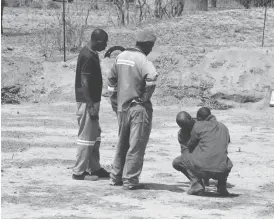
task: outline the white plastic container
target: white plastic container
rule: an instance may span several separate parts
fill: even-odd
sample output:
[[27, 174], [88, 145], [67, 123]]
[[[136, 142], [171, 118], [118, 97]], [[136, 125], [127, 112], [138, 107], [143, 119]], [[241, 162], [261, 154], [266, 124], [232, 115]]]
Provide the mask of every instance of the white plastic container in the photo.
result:
[[272, 107], [274, 107], [274, 91], [271, 92], [271, 93], [269, 106]]

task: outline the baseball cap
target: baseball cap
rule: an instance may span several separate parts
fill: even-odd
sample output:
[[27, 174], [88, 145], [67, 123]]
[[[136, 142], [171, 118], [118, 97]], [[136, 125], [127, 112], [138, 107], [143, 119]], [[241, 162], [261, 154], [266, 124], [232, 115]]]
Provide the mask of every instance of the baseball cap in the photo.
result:
[[149, 30], [142, 30], [144, 31], [139, 31], [141, 32], [137, 33], [136, 41], [139, 42], [153, 42], [153, 44], [156, 40], [157, 39], [153, 31]]

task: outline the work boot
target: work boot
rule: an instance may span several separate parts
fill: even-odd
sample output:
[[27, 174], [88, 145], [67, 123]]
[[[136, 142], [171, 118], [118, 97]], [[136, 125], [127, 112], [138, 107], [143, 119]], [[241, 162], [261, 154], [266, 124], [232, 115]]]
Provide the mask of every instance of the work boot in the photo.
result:
[[209, 186], [209, 179], [208, 178], [204, 178], [203, 180], [204, 186]]
[[106, 178], [110, 177], [110, 173], [103, 168], [100, 168], [100, 169], [96, 171], [91, 173], [91, 175], [95, 175], [99, 177], [100, 178]]
[[118, 182], [116, 182], [112, 179], [110, 179], [109, 184], [109, 185], [114, 186], [122, 186], [123, 184], [123, 182], [122, 181]]
[[95, 181], [99, 179], [99, 177], [95, 175], [91, 175], [87, 172], [82, 173], [84, 174], [78, 175], [72, 174], [72, 179], [77, 180], [82, 180]]
[[228, 191], [227, 190], [226, 186], [224, 185], [217, 185], [217, 193], [218, 193], [222, 196], [226, 197], [230, 195]]
[[205, 190], [204, 186], [200, 183], [199, 182], [196, 182], [192, 183], [192, 184], [190, 188], [187, 192], [188, 195], [202, 195], [202, 194]]

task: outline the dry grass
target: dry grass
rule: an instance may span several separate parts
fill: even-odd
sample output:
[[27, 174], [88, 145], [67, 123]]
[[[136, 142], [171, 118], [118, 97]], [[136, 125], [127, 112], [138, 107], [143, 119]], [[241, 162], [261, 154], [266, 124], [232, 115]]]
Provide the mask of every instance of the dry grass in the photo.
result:
[[[198, 65], [203, 59], [207, 53], [218, 49], [222, 49], [234, 47], [241, 48], [256, 48], [260, 47], [262, 38], [263, 20], [264, 12], [262, 8], [246, 10], [227, 10], [203, 12], [198, 12], [190, 14], [184, 14], [180, 17], [167, 20], [152, 20], [139, 26], [133, 25], [126, 28], [121, 28], [113, 25], [110, 19], [115, 20], [115, 16], [108, 14], [106, 8], [101, 7], [101, 10], [92, 10], [87, 18], [87, 5], [73, 4], [67, 4], [68, 33], [67, 37], [68, 43], [68, 57], [77, 57], [77, 51], [69, 51], [88, 42], [91, 32], [94, 28], [99, 27], [106, 29], [109, 34], [109, 47], [115, 45], [121, 45], [126, 47], [133, 46], [135, 39], [135, 34], [137, 30], [147, 27], [150, 27], [156, 31], [158, 38], [155, 49], [157, 54], [154, 60], [154, 62], [160, 75], [159, 82], [159, 87], [156, 94], [157, 97], [173, 103], [179, 101], [177, 97], [181, 96], [175, 89], [171, 89], [174, 85], [174, 81], [168, 79], [172, 73], [178, 76], [187, 68]], [[3, 57], [11, 56], [22, 57], [27, 55], [31, 59], [58, 61], [62, 61], [62, 49], [63, 45], [62, 28], [61, 9], [52, 10], [46, 8], [42, 9], [28, 8], [6, 8], [5, 11], [3, 24], [5, 33], [2, 37], [2, 49]], [[274, 10], [269, 8], [268, 13], [265, 37], [265, 47], [274, 47]], [[4, 60], [2, 71], [2, 77], [8, 76], [9, 71], [15, 72], [12, 65], [7, 65]], [[8, 51], [7, 46], [15, 48], [13, 51]], [[42, 71], [38, 68], [37, 72]]]

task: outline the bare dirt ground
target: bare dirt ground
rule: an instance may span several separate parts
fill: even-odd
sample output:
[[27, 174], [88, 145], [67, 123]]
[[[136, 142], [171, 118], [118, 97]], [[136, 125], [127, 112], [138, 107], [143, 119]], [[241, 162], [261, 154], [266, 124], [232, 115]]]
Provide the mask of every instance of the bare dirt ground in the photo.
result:
[[[235, 165], [228, 180], [228, 187], [233, 196], [226, 198], [222, 198], [215, 194], [215, 182], [211, 180], [206, 197], [187, 196], [186, 192], [190, 184], [186, 177], [173, 169], [171, 164], [173, 159], [178, 156], [180, 151], [176, 136], [178, 128], [174, 120], [176, 113], [183, 109], [195, 114], [197, 107], [187, 108], [182, 106], [162, 107], [156, 107], [154, 112], [153, 127], [150, 140], [147, 148], [141, 182], [144, 188], [134, 191], [124, 191], [119, 187], [108, 186], [108, 180], [100, 180], [95, 182], [83, 181], [76, 181], [71, 179], [71, 169], [74, 164], [76, 149], [75, 143], [77, 131], [77, 126], [75, 118], [75, 103], [65, 103], [26, 105], [15, 106], [11, 105], [2, 106], [2, 218], [269, 218], [274, 217], [273, 201], [274, 191], [273, 185], [274, 181], [273, 174], [274, 162], [273, 157], [274, 129], [273, 110], [263, 111], [251, 111], [242, 109], [223, 111], [213, 111], [218, 119], [226, 124], [231, 131], [232, 143], [229, 148], [229, 155]], [[117, 123], [115, 115], [110, 109], [109, 102], [104, 99], [100, 116], [102, 129], [101, 160], [102, 164], [108, 168], [111, 164], [115, 150], [114, 146], [117, 139]]]
[[[270, 8], [264, 49], [259, 49], [260, 45], [263, 13], [263, 9], [214, 11], [183, 16], [175, 19], [146, 25], [155, 28], [159, 38], [153, 52], [149, 57], [155, 64], [160, 75], [156, 93], [153, 98], [155, 107], [151, 137], [147, 148], [141, 180], [143, 188], [135, 191], [124, 191], [119, 187], [109, 186], [107, 179], [93, 182], [71, 180], [71, 169], [75, 162], [77, 129], [74, 98], [74, 75], [77, 53], [69, 53], [70, 60], [63, 64], [60, 52], [55, 52], [45, 59], [50, 46], [45, 38], [55, 40], [54, 35], [44, 35], [45, 20], [50, 31], [57, 27], [54, 19], [55, 11], [21, 8], [6, 8], [4, 16], [5, 33], [2, 37], [2, 47], [1, 86], [20, 84], [21, 95], [26, 97], [20, 105], [2, 105], [1, 112], [1, 218], [274, 218], [274, 161], [273, 157], [274, 135], [274, 109], [268, 107], [269, 97], [263, 93], [265, 88], [274, 89], [273, 80], [273, 66], [272, 62], [274, 41], [274, 12]], [[175, 122], [177, 111], [184, 110], [196, 115], [198, 99], [183, 97], [179, 87], [192, 71], [199, 75], [208, 74], [220, 81], [216, 86], [227, 88], [242, 87], [249, 92], [254, 90], [260, 101], [245, 103], [239, 103], [228, 100], [235, 107], [225, 111], [213, 110], [213, 114], [230, 129], [232, 142], [229, 148], [229, 156], [235, 165], [228, 180], [228, 187], [232, 196], [228, 198], [221, 198], [215, 192], [215, 182], [211, 181], [204, 197], [188, 196], [186, 192], [190, 184], [186, 177], [172, 168], [171, 162], [180, 152], [177, 136], [178, 127]], [[101, 162], [104, 167], [110, 168], [115, 150], [118, 125], [107, 98], [103, 97], [100, 118], [102, 130]], [[104, 14], [100, 11], [91, 13], [89, 31], [94, 28], [94, 23], [106, 29], [110, 34], [109, 46], [115, 45], [132, 46], [135, 32], [139, 27], [124, 28], [110, 27]], [[101, 63], [105, 82], [106, 74], [113, 61], [112, 59], [103, 59]], [[236, 49], [238, 58], [233, 57]], [[31, 11], [34, 16], [27, 16]], [[87, 31], [86, 38], [91, 33]], [[223, 80], [227, 75], [228, 81]]]

